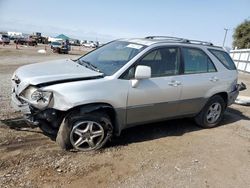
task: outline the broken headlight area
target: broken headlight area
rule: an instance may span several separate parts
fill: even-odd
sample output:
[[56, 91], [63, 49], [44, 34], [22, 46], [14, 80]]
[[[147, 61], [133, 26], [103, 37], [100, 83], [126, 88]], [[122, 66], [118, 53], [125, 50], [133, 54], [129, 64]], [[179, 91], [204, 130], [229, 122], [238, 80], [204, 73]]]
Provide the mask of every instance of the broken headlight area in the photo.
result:
[[31, 98], [33, 101], [37, 101], [37, 102], [41, 101], [45, 103], [50, 101], [52, 94], [52, 92], [46, 91], [37, 90], [31, 94]]
[[45, 109], [49, 104], [52, 98], [53, 93], [49, 91], [45, 91], [32, 86], [30, 86], [21, 94], [20, 98], [21, 98], [34, 107], [38, 109]]

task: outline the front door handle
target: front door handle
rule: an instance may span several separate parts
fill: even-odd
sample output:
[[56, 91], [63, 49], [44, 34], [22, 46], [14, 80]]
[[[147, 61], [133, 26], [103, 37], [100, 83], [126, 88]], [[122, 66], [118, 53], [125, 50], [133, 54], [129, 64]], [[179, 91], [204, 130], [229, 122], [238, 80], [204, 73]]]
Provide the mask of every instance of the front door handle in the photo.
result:
[[181, 82], [179, 81], [173, 80], [169, 82], [168, 85], [176, 87], [179, 85], [181, 85]]
[[220, 80], [215, 76], [211, 77], [209, 80], [212, 82], [216, 82]]

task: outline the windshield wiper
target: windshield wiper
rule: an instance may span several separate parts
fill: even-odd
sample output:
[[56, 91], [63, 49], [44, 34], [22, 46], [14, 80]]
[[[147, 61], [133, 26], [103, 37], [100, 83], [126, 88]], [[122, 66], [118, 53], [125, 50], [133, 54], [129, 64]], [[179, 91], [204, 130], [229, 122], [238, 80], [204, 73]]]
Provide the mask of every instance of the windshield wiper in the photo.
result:
[[89, 62], [82, 60], [78, 60], [78, 63], [82, 65], [86, 64], [85, 65], [85, 67], [86, 67], [97, 72], [102, 73], [97, 67]]

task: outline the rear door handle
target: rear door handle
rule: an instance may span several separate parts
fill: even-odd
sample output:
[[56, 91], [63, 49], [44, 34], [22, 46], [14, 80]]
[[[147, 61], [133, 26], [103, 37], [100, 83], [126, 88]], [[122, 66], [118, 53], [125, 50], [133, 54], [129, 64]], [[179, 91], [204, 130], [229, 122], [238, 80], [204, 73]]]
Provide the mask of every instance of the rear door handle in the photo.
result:
[[220, 80], [215, 76], [213, 78], [212, 76], [209, 80], [212, 82], [216, 82]]
[[176, 87], [179, 85], [181, 85], [181, 82], [179, 81], [173, 80], [169, 82], [168, 85]]

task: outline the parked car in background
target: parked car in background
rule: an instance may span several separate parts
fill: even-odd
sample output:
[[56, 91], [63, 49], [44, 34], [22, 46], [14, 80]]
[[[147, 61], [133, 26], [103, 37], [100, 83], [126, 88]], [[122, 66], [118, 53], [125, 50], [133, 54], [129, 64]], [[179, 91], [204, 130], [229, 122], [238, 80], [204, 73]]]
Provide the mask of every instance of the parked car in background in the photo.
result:
[[14, 41], [14, 43], [22, 45], [36, 46], [37, 45], [37, 41], [31, 37], [19, 37], [21, 38], [16, 38]]
[[64, 54], [68, 54], [69, 50], [69, 44], [67, 44], [66, 40], [65, 42], [61, 41], [56, 41], [58, 42], [52, 42], [51, 45], [51, 49], [52, 49], [54, 53]]
[[37, 42], [35, 43], [48, 44], [48, 37], [44, 37], [40, 34], [42, 33], [37, 32], [32, 35], [30, 35], [30, 38], [35, 41]]
[[81, 44], [80, 45], [80, 40], [76, 39], [69, 39], [69, 44], [72, 46], [80, 46]]
[[14, 43], [22, 45], [25, 45], [26, 43], [26, 39], [22, 37], [19, 37], [14, 39]]
[[83, 46], [89, 48], [95, 48], [95, 44], [93, 43], [84, 43]]
[[237, 83], [238, 75], [235, 65], [228, 53], [220, 47], [215, 46], [208, 42], [198, 41], [179, 38], [153, 36], [140, 39], [123, 39], [114, 41], [92, 51], [76, 60], [58, 60], [45, 63], [38, 63], [21, 67], [15, 72], [12, 78], [12, 105], [24, 114], [28, 122], [35, 126], [39, 126], [43, 131], [53, 130], [57, 137], [57, 143], [64, 149], [74, 148], [83, 151], [95, 150], [103, 147], [111, 137], [120, 135], [121, 131], [129, 127], [147, 123], [176, 118], [192, 117], [199, 126], [206, 128], [216, 127], [221, 121], [226, 108], [233, 103], [242, 87]]
[[0, 34], [0, 44], [9, 44], [10, 43], [10, 39], [8, 35], [2, 34]]
[[87, 41], [83, 43], [82, 42], [82, 46], [89, 48], [95, 48], [99, 47], [99, 42], [97, 41], [98, 42], [91, 41]]

